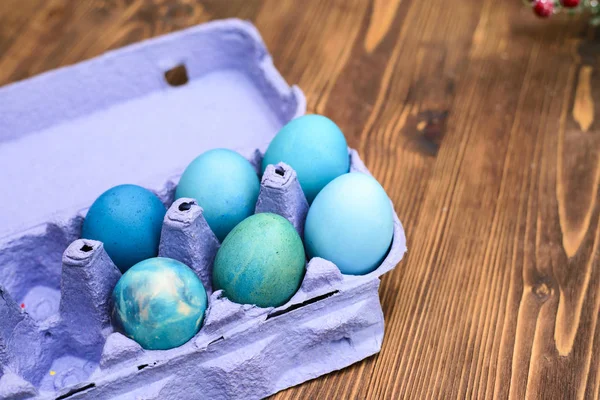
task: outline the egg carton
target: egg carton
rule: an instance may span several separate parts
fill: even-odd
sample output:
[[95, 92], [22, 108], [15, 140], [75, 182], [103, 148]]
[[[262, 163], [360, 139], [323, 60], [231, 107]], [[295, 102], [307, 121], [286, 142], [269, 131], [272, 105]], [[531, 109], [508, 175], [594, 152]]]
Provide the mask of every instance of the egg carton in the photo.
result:
[[[396, 266], [406, 250], [404, 232], [396, 214], [391, 249], [377, 270], [362, 276], [345, 276], [330, 262], [316, 257], [309, 262], [299, 291], [284, 305], [273, 309], [233, 303], [211, 287], [211, 268], [219, 243], [205, 221], [202, 208], [192, 199], [174, 199], [174, 189], [185, 166], [198, 154], [215, 147], [231, 148], [246, 156], [258, 170], [265, 148], [282, 125], [305, 112], [303, 92], [285, 82], [275, 68], [258, 32], [248, 21], [224, 20], [205, 24], [118, 50], [79, 64], [54, 71], [0, 89], [0, 184], [4, 191], [0, 216], [0, 399], [61, 399], [82, 398], [109, 399], [260, 398], [352, 364], [381, 350], [384, 322], [378, 295], [379, 277]], [[199, 274], [210, 298], [202, 330], [186, 344], [171, 350], [144, 350], [135, 342], [114, 330], [110, 320], [110, 294], [121, 274], [105, 252], [101, 242], [79, 239], [82, 221], [90, 204], [103, 191], [120, 183], [136, 183], [154, 190], [169, 209], [163, 223], [159, 255], [181, 260]], [[308, 206], [293, 169], [284, 163], [266, 167], [255, 212], [274, 212], [287, 218], [302, 236]], [[173, 68], [186, 75], [187, 84], [173, 87], [166, 78]], [[368, 173], [355, 150], [349, 150], [351, 170]]]

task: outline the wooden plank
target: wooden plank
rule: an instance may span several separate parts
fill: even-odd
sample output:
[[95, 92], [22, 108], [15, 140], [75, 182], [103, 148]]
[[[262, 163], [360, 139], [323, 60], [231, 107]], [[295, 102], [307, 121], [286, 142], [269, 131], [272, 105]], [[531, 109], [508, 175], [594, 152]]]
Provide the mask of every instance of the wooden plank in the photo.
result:
[[275, 399], [316, 398], [503, 398], [598, 398], [600, 390], [600, 326], [600, 126], [597, 122], [600, 100], [599, 48], [595, 31], [582, 21], [554, 16], [550, 21], [539, 21], [518, 2], [435, 0], [424, 2], [412, 0], [225, 0], [176, 0], [30, 1], [5, 0], [0, 10], [0, 85], [64, 65], [74, 63], [120, 46], [213, 19], [235, 17], [252, 20], [261, 31], [277, 67], [289, 82], [301, 85], [307, 96], [309, 111], [327, 114], [340, 124], [351, 146], [359, 148], [368, 166], [390, 195], [407, 230], [409, 254], [396, 270], [383, 278], [380, 294], [386, 320], [386, 334], [381, 353], [351, 367], [282, 392]]

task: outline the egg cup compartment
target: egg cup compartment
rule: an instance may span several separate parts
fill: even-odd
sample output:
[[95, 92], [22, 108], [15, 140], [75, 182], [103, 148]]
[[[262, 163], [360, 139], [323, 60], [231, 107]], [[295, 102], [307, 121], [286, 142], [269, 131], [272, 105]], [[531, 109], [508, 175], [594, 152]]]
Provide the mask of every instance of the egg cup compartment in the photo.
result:
[[[211, 265], [219, 245], [203, 217], [201, 208], [191, 199], [172, 200], [178, 177], [192, 157], [212, 147], [229, 147], [242, 152], [258, 169], [265, 146], [283, 124], [304, 111], [304, 99], [299, 89], [288, 87], [273, 67], [259, 35], [250, 24], [232, 19], [203, 25], [129, 47], [98, 58], [0, 89], [0, 104], [8, 109], [0, 115], [0, 169], [5, 161], [11, 168], [0, 182], [25, 210], [7, 208], [0, 217], [0, 348], [0, 398], [141, 398], [148, 399], [217, 398], [259, 398], [349, 365], [379, 351], [383, 338], [383, 316], [378, 296], [379, 276], [396, 266], [405, 251], [405, 237], [399, 220], [395, 215], [394, 237], [388, 256], [376, 270], [364, 276], [345, 276], [331, 263], [318, 257], [309, 261], [301, 287], [285, 305], [274, 309], [233, 303], [211, 288]], [[120, 274], [102, 247], [103, 243], [79, 238], [85, 209], [101, 191], [124, 181], [154, 189], [164, 203], [170, 205], [162, 231], [159, 254], [183, 261], [198, 273], [211, 296], [201, 332], [185, 344], [172, 350], [150, 351], [142, 349], [137, 343], [112, 329], [109, 296]], [[275, 212], [290, 220], [301, 235], [308, 207], [293, 170], [288, 165], [269, 166], [262, 179], [256, 212]], [[190, 83], [187, 88], [170, 88], [156, 74], [179, 62], [187, 66]], [[39, 169], [19, 170], [19, 159], [27, 159], [39, 155]], [[23, 177], [38, 173], [54, 176], [50, 183], [25, 182]], [[355, 151], [350, 150], [351, 170], [368, 173]], [[103, 137], [113, 145], [109, 163], [97, 164], [104, 151]], [[178, 131], [177, 141], [159, 140], [170, 127]], [[82, 144], [73, 134], [84, 129], [92, 129]], [[96, 156], [85, 148], [91, 143], [100, 148]], [[22, 118], [23, 110], [30, 110], [37, 118]], [[45, 153], [55, 149], [56, 165], [47, 163], [55, 158]], [[71, 156], [65, 162], [60, 155], [66, 149]], [[197, 134], [198, 120], [206, 132]], [[141, 165], [131, 163], [131, 151]], [[224, 96], [217, 90], [224, 90], [236, 97]]]

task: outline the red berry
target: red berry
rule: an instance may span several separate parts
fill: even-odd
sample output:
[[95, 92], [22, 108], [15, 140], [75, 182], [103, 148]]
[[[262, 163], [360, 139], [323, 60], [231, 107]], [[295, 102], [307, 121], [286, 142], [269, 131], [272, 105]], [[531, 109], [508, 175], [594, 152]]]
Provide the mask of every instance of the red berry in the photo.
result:
[[544, 18], [550, 17], [552, 14], [554, 9], [554, 5], [552, 0], [535, 0], [533, 8], [534, 13], [539, 17]]
[[580, 3], [580, 0], [561, 0], [561, 5], [566, 8], [573, 8], [577, 7]]

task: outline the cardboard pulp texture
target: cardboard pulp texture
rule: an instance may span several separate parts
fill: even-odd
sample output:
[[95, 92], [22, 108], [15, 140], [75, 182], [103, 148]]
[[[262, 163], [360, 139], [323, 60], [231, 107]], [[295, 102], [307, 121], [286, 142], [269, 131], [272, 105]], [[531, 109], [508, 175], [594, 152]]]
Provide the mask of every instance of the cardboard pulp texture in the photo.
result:
[[[305, 100], [299, 88], [288, 86], [274, 67], [257, 30], [250, 24], [236, 19], [205, 24], [121, 49], [70, 67], [56, 70], [0, 89], [0, 185], [3, 189], [0, 222], [0, 399], [48, 398], [143, 399], [257, 399], [346, 366], [378, 352], [382, 345], [384, 321], [378, 295], [379, 277], [396, 266], [406, 250], [403, 227], [395, 215], [394, 240], [386, 258], [376, 270], [364, 276], [343, 276], [333, 263], [317, 258], [310, 260], [300, 289], [286, 305], [273, 309], [232, 303], [211, 287], [211, 268], [219, 243], [203, 218], [203, 211], [193, 199], [172, 200], [179, 175], [192, 159], [209, 148], [226, 147], [241, 152], [258, 168], [268, 142], [285, 123], [305, 112]], [[199, 274], [210, 296], [204, 326], [188, 343], [168, 351], [148, 351], [112, 328], [110, 317], [110, 293], [121, 275], [98, 241], [78, 239], [86, 210], [102, 191], [121, 183], [140, 184], [156, 192], [169, 209], [164, 219], [159, 254], [185, 262]], [[308, 206], [293, 169], [283, 163], [266, 168], [255, 212], [273, 212], [288, 218], [302, 236]], [[189, 82], [173, 88], [165, 78], [165, 72], [177, 66], [185, 68]], [[368, 172], [355, 151], [349, 150], [352, 171]]]

